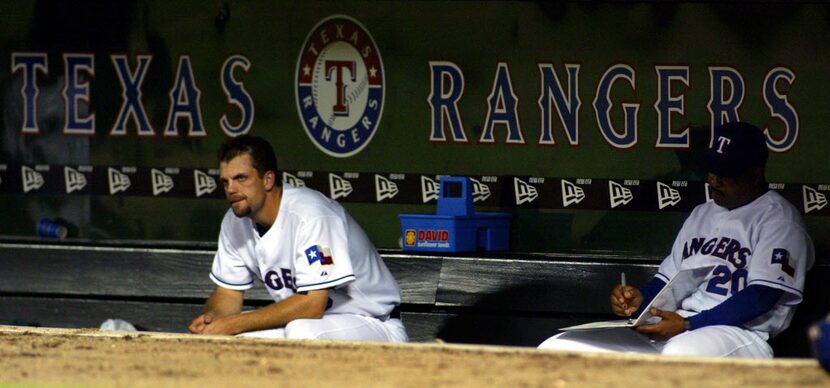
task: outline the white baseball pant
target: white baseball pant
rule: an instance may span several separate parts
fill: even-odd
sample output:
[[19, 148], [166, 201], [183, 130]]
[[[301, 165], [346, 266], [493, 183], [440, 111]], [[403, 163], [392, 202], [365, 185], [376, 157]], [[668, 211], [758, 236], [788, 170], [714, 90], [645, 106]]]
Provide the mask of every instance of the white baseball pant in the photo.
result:
[[320, 319], [299, 319], [292, 321], [283, 328], [271, 329], [242, 333], [237, 336], [245, 337], [291, 339], [314, 339], [389, 342], [408, 342], [408, 337], [400, 319], [390, 319], [383, 321], [376, 318], [350, 314], [331, 314], [324, 316]]
[[654, 340], [629, 328], [619, 328], [567, 331], [550, 338], [539, 345], [539, 349], [585, 352], [614, 352], [721, 357], [771, 358], [773, 351], [762, 335], [756, 332], [733, 326], [718, 325], [708, 326], [679, 334], [666, 341]]

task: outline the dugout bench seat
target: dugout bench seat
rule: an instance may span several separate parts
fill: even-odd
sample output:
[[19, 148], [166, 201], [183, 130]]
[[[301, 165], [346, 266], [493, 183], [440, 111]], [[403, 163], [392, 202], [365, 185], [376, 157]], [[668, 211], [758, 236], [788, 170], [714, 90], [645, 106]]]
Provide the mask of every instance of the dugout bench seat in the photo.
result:
[[[606, 255], [489, 253], [459, 254], [412, 254], [397, 250], [381, 250], [382, 257], [402, 287], [401, 317], [413, 342], [433, 341], [439, 338], [445, 342], [523, 346], [535, 346], [564, 326], [605, 319], [614, 319], [607, 302], [610, 289], [618, 282], [620, 272], [626, 273], [629, 284], [642, 285], [656, 272], [661, 258]], [[118, 318], [131, 322], [141, 330], [185, 333], [189, 321], [200, 313], [214, 286], [208, 277], [214, 249], [209, 243], [199, 246], [170, 244], [151, 246], [133, 243], [72, 245], [68, 243], [45, 243], [34, 240], [0, 241], [0, 324], [71, 328], [97, 328], [105, 319]], [[822, 301], [823, 285], [830, 283], [830, 265], [820, 262], [808, 275], [804, 302], [800, 307], [790, 328], [772, 341], [777, 357], [810, 357], [806, 328], [827, 313], [829, 307]], [[246, 307], [252, 308], [266, 305], [272, 301], [260, 283], [246, 293]]]

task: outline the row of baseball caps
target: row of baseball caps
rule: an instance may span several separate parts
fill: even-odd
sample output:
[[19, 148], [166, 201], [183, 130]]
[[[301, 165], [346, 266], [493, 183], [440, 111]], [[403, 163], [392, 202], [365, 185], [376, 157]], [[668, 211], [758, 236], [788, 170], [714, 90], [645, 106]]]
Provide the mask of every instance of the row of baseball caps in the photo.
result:
[[[532, 177], [524, 176], [471, 176], [474, 203], [483, 206], [559, 209], [642, 210], [690, 211], [696, 205], [709, 200], [708, 185], [702, 181]], [[78, 194], [223, 198], [222, 190], [218, 186], [218, 170], [212, 169], [94, 166], [14, 165], [0, 164], [0, 192], [31, 194]], [[334, 199], [345, 202], [365, 202], [411, 204], [433, 204], [438, 197], [440, 175], [409, 174], [404, 173], [291, 171], [282, 173], [283, 181], [293, 186], [314, 188]], [[786, 184], [769, 184], [801, 209], [804, 214], [828, 214], [827, 199], [830, 185]]]

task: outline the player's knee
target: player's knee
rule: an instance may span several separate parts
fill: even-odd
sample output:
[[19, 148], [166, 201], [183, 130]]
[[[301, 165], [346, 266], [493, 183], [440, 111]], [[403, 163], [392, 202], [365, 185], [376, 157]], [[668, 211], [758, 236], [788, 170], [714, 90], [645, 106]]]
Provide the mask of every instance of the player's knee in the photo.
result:
[[610, 350], [588, 343], [591, 341], [581, 341], [578, 335], [574, 338], [569, 338], [569, 334], [573, 335], [573, 332], [565, 332], [556, 335], [546, 340], [537, 347], [541, 349], [560, 351], [585, 352], [610, 352]]
[[669, 343], [664, 346], [661, 353], [665, 355], [673, 355], [696, 356], [701, 356], [705, 355], [700, 353], [702, 349], [692, 346], [688, 343], [682, 342], [676, 343]]
[[561, 333], [547, 339], [536, 347], [540, 349], [557, 350], [568, 350], [562, 348], [563, 344], [567, 341], [562, 341], [557, 338], [563, 334]]
[[687, 332], [679, 335], [673, 338], [666, 343], [661, 352], [662, 354], [667, 355], [701, 356], [710, 356], [714, 355], [708, 338], [700, 335], [692, 335], [698, 333]]
[[315, 329], [315, 323], [320, 320], [310, 319], [298, 319], [288, 323], [285, 328], [285, 337], [288, 339], [318, 339], [318, 330]]

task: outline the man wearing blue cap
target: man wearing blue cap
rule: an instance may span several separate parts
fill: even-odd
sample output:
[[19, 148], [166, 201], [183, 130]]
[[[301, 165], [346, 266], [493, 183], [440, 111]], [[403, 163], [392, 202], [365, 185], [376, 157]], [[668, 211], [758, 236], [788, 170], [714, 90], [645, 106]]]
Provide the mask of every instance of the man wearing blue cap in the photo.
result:
[[651, 313], [661, 319], [658, 323], [639, 326], [634, 330], [628, 328], [570, 331], [554, 336], [541, 344], [539, 348], [565, 350], [611, 352], [639, 352], [704, 356], [770, 358], [774, 354], [766, 341], [787, 328], [794, 314], [796, 305], [801, 302], [806, 273], [814, 264], [814, 248], [798, 211], [777, 192], [769, 190], [765, 177], [765, 167], [768, 157], [765, 134], [754, 125], [739, 122], [725, 124], [715, 129], [710, 147], [702, 162], [708, 172], [708, 187], [712, 201], [697, 206], [685, 222], [675, 241], [671, 252], [661, 264], [655, 277], [641, 288], [617, 284], [610, 297], [613, 313], [625, 317], [636, 316], [679, 271], [697, 267], [714, 266], [709, 274], [691, 295], [682, 300], [676, 311], [663, 311], [653, 308]]

